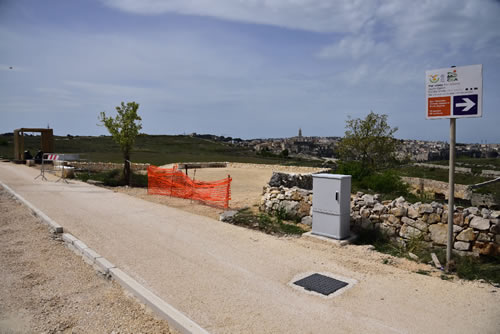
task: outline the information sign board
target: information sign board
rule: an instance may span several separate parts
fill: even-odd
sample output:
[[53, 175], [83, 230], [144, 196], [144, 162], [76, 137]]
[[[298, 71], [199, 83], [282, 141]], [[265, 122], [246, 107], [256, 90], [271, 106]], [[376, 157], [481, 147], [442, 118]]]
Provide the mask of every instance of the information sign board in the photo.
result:
[[426, 119], [455, 118], [482, 117], [482, 65], [471, 65], [467, 66], [446, 68], [426, 71]]

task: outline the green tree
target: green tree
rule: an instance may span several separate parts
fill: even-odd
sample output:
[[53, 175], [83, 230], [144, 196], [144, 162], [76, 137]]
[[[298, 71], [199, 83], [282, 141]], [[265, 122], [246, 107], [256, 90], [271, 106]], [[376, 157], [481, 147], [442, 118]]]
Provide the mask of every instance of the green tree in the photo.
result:
[[123, 175], [126, 182], [130, 185], [131, 174], [130, 155], [137, 136], [142, 128], [141, 118], [137, 113], [139, 106], [139, 104], [132, 102], [125, 103], [121, 101], [121, 105], [116, 107], [117, 117], [106, 116], [105, 112], [101, 112], [98, 118], [101, 123], [107, 128], [113, 139], [120, 147], [124, 160], [124, 166]]
[[393, 136], [398, 129], [397, 127], [392, 128], [388, 125], [387, 120], [388, 116], [384, 114], [380, 115], [371, 111], [365, 118], [349, 119], [346, 122], [346, 128], [345, 135], [339, 145], [338, 150], [341, 160], [347, 162], [352, 161], [356, 161], [360, 163], [362, 171], [368, 174], [386, 166], [395, 159], [395, 152], [398, 146], [398, 142]]

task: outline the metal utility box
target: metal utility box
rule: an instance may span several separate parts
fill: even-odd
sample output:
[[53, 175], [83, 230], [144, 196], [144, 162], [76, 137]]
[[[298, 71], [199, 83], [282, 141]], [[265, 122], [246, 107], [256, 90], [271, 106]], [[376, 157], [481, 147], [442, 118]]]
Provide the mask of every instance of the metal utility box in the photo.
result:
[[313, 212], [312, 231], [313, 234], [324, 236], [337, 239], [344, 239], [350, 237], [350, 205], [351, 175], [329, 174], [313, 174], [313, 203], [312, 208]]

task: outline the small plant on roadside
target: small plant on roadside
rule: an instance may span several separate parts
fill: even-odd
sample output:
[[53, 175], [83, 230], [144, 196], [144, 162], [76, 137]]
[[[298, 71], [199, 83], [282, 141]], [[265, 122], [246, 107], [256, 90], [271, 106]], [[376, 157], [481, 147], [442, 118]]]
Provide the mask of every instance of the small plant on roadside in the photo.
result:
[[453, 277], [452, 276], [444, 275], [446, 274], [441, 274], [440, 277], [442, 280], [453, 280]]
[[415, 272], [418, 274], [424, 275], [426, 276], [430, 276], [430, 271], [426, 270], [424, 270], [420, 269]]
[[236, 225], [245, 226], [252, 229], [256, 229], [264, 232], [268, 234], [284, 235], [301, 234], [305, 232], [302, 228], [292, 223], [287, 223], [283, 221], [285, 216], [282, 210], [272, 216], [266, 213], [253, 214], [249, 209], [245, 209], [238, 212], [234, 217], [232, 223]]

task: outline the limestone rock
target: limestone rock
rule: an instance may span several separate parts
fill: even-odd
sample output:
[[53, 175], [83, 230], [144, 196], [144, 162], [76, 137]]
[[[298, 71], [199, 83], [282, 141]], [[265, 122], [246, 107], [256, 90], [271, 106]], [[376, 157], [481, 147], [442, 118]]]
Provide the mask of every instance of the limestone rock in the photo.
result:
[[485, 255], [489, 255], [494, 256], [498, 254], [500, 254], [500, 246], [493, 243], [475, 241], [472, 251], [476, 254]]
[[462, 212], [456, 212], [458, 213], [454, 213], [453, 224], [461, 226], [465, 225], [464, 224], [464, 216]]
[[368, 206], [372, 207], [375, 203], [374, 197], [372, 195], [366, 194], [361, 197], [361, 198], [365, 203], [366, 206]]
[[405, 216], [407, 211], [406, 208], [402, 207], [396, 207], [392, 209], [391, 208], [391, 212], [394, 216], [399, 217]]
[[299, 203], [297, 209], [297, 216], [301, 218], [301, 217], [308, 216], [310, 212], [311, 206], [310, 204], [304, 201], [300, 201], [302, 202], [297, 202]]
[[379, 203], [376, 203], [373, 208], [372, 211], [374, 214], [379, 214], [379, 215], [384, 213], [387, 212], [387, 208], [383, 205]]
[[476, 216], [470, 221], [469, 226], [479, 230], [488, 230], [490, 227], [490, 220], [477, 216]]
[[431, 239], [434, 243], [444, 245], [446, 245], [447, 241], [447, 225], [439, 223], [438, 224], [434, 224], [429, 226], [429, 230], [431, 234]]
[[413, 219], [414, 219], [419, 217], [418, 208], [417, 210], [414, 206], [410, 206], [408, 209], [407, 213], [408, 217], [412, 218]]
[[394, 236], [396, 233], [396, 228], [392, 226], [384, 224], [380, 224], [379, 228], [381, 232], [382, 233], [387, 236], [390, 237]]
[[470, 241], [474, 241], [476, 236], [474, 233], [472, 228], [468, 228], [464, 230], [459, 234], [457, 235], [456, 239], [460, 241], [465, 241], [469, 242]]
[[422, 204], [419, 208], [419, 214], [423, 214], [428, 213], [428, 214], [433, 213], [433, 209], [432, 205], [428, 204]]
[[370, 210], [368, 208], [364, 207], [360, 210], [360, 215], [364, 218], [368, 218], [371, 214]]
[[481, 232], [478, 236], [477, 241], [481, 241], [486, 242], [492, 241], [492, 239], [488, 234], [488, 233]]
[[427, 222], [428, 224], [432, 224], [437, 223], [441, 221], [441, 216], [439, 214], [435, 213], [431, 213], [428, 215]]
[[479, 215], [479, 209], [476, 207], [470, 207], [468, 208], [467, 208], [463, 211], [466, 211], [470, 214], [475, 215]]
[[491, 219], [491, 224], [492, 224], [490, 228], [490, 232], [496, 234], [500, 234], [500, 218], [494, 218], [496, 219]]
[[391, 214], [391, 215], [388, 216], [387, 221], [392, 224], [395, 225], [393, 224], [398, 224], [400, 223], [400, 219], [396, 217], [397, 216]]
[[458, 250], [467, 251], [468, 251], [470, 247], [470, 243], [468, 242], [460, 241], [456, 241], [454, 244], [454, 248]]
[[227, 210], [229, 211], [225, 211], [221, 214], [220, 215], [219, 220], [225, 222], [231, 222], [236, 214], [239, 212], [235, 210]]
[[403, 224], [401, 228], [399, 234], [402, 237], [406, 239], [409, 239], [419, 237], [422, 233], [421, 231], [413, 227], [406, 224]]
[[292, 201], [285, 200], [281, 202], [280, 207], [281, 208], [284, 210], [287, 215], [294, 216], [297, 214], [297, 210], [300, 202]]
[[310, 216], [306, 216], [301, 219], [301, 223], [309, 226], [312, 226], [312, 217]]
[[490, 214], [490, 217], [494, 219], [499, 218], [500, 218], [500, 211], [498, 210], [494, 211], [493, 210]]

